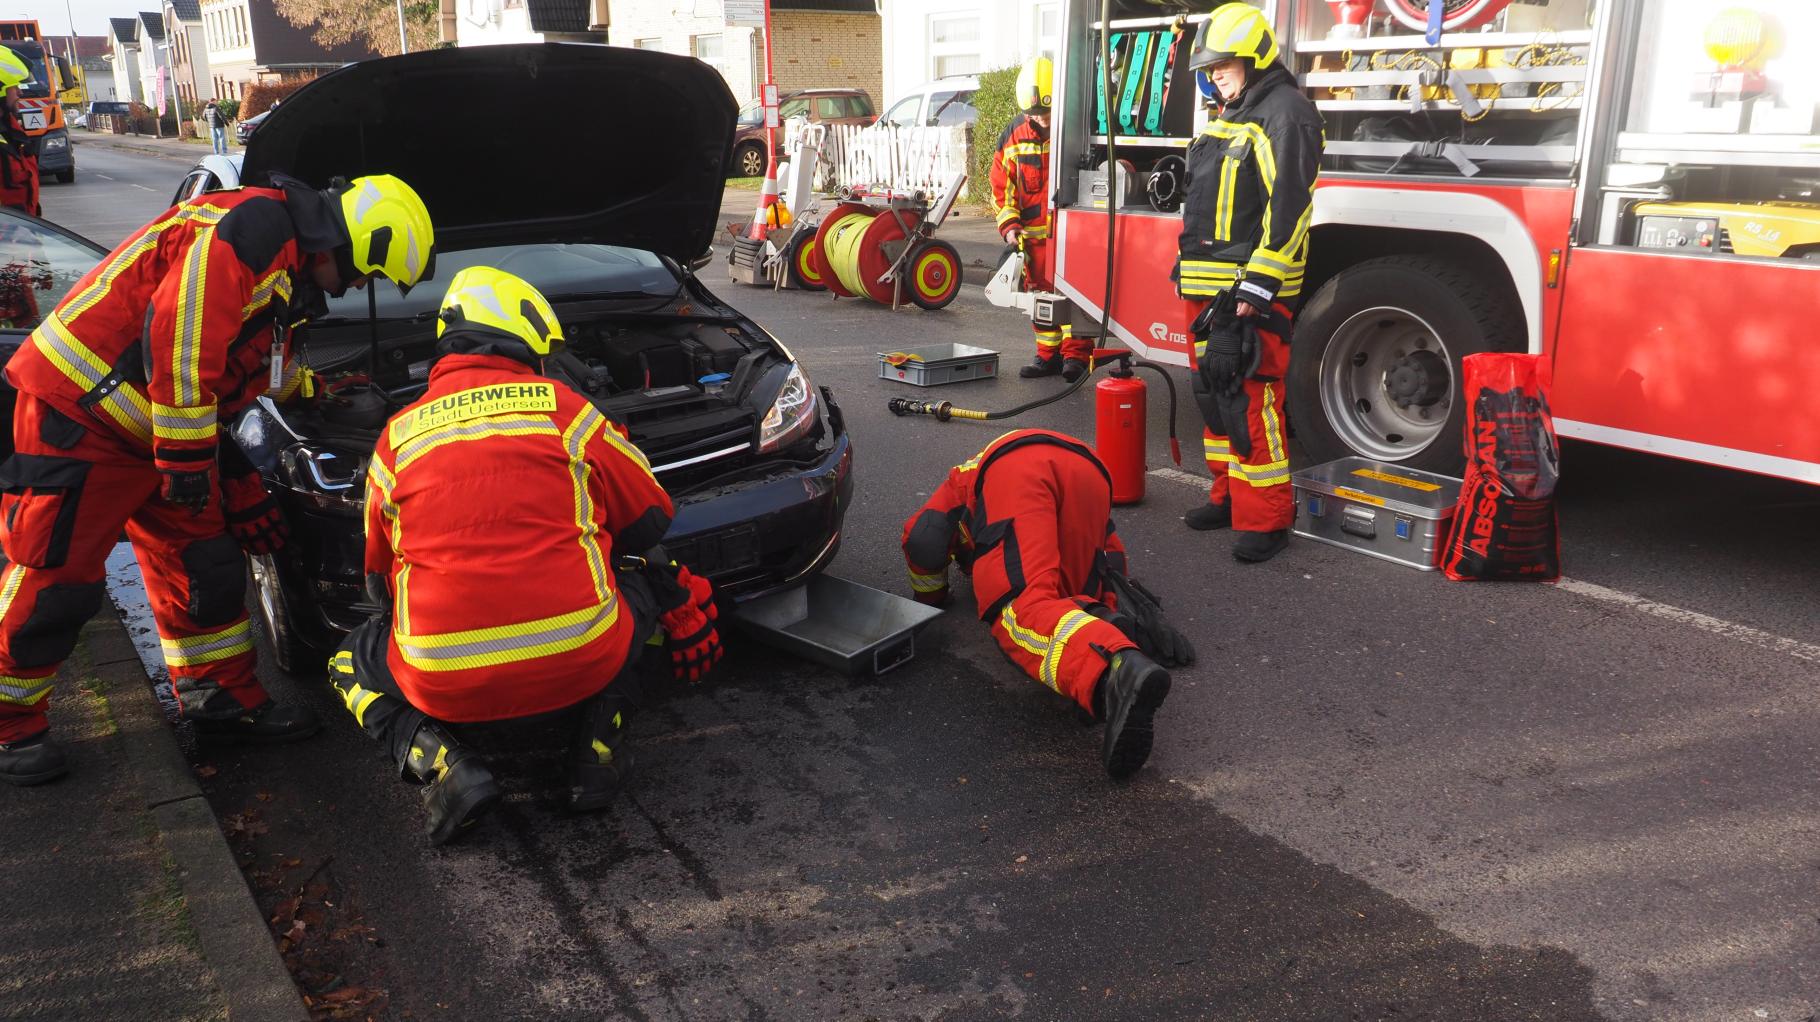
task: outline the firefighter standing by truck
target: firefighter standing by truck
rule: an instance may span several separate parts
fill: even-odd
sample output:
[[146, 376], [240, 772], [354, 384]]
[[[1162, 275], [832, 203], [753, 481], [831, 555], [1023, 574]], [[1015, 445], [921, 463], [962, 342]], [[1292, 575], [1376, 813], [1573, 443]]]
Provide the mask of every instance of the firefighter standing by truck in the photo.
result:
[[0, 45], [0, 205], [16, 209], [34, 216], [41, 215], [39, 195], [38, 165], [36, 157], [37, 140], [27, 133], [21, 120], [19, 86], [31, 78], [30, 66], [10, 48]]
[[980, 620], [988, 621], [996, 642], [1023, 671], [1103, 722], [1102, 763], [1112, 778], [1126, 778], [1142, 767], [1151, 750], [1154, 716], [1172, 685], [1166, 667], [1188, 665], [1195, 655], [1188, 641], [1164, 620], [1153, 597], [1127, 578], [1125, 552], [1111, 521], [1111, 482], [1106, 470], [1086, 444], [1065, 434], [1031, 428], [1005, 434], [949, 473], [927, 502], [905, 521], [902, 543], [916, 600], [938, 606], [949, 600], [947, 568], [951, 561], [970, 574]]
[[1236, 3], [1218, 8], [1199, 28], [1188, 65], [1205, 100], [1220, 109], [1187, 152], [1188, 181], [1176, 275], [1179, 296], [1206, 303], [1194, 321], [1196, 395], [1206, 420], [1205, 455], [1213, 480], [1208, 501], [1185, 515], [1190, 529], [1235, 529], [1234, 557], [1243, 562], [1265, 562], [1286, 547], [1294, 509], [1284, 425], [1283, 380], [1288, 368], [1290, 324], [1303, 290], [1314, 185], [1323, 148], [1322, 119], [1283, 63], [1267, 18], [1256, 8]]
[[[1013, 120], [1000, 139], [990, 175], [991, 199], [999, 232], [1007, 244], [1017, 247], [1024, 257], [1024, 285], [1026, 290], [1053, 291], [1047, 272], [1051, 233], [1051, 215], [1049, 203], [1050, 114], [1053, 94], [1053, 63], [1048, 57], [1036, 57], [1022, 67], [1016, 83], [1016, 97], [1023, 116]], [[1071, 383], [1087, 370], [1091, 354], [1091, 342], [1073, 337], [1068, 325], [1033, 325], [1036, 344], [1035, 360], [1018, 371], [1022, 378], [1062, 375]]]
[[563, 331], [548, 301], [526, 281], [494, 268], [471, 267], [456, 275], [440, 308], [437, 353], [425, 395], [390, 420], [367, 468], [365, 561], [369, 591], [385, 610], [355, 630], [330, 662], [330, 677], [362, 729], [382, 742], [403, 776], [424, 784], [428, 836], [437, 845], [458, 837], [498, 800], [501, 790], [490, 770], [446, 724], [509, 720], [575, 708], [579, 719], [569, 758], [568, 808], [579, 811], [605, 808], [633, 765], [622, 731], [641, 694], [640, 654], [660, 626], [668, 639], [672, 671], [679, 680], [699, 681], [721, 656], [710, 585], [660, 553], [674, 508], [642, 453], [580, 393], [539, 375], [543, 359], [562, 347]]
[[128, 238], [77, 283], [6, 365], [6, 378], [19, 391], [13, 421], [15, 453], [0, 471], [0, 541], [7, 562], [0, 574], [0, 777], [16, 785], [44, 782], [67, 772], [67, 754], [49, 735], [47, 709], [55, 673], [104, 599], [105, 560], [124, 530], [135, 550], [182, 714], [205, 741], [277, 742], [306, 737], [320, 725], [307, 708], [270, 701], [255, 675], [254, 641], [244, 603], [246, 567], [242, 549], [270, 549], [282, 541], [282, 523], [263, 483], [217, 426], [269, 390], [280, 399], [297, 393], [309, 376], [287, 349], [288, 327], [333, 295], [381, 274], [406, 289], [429, 271], [435, 242], [428, 212], [414, 191], [397, 178], [376, 175], [321, 191], [296, 183], [210, 194], [173, 207]]

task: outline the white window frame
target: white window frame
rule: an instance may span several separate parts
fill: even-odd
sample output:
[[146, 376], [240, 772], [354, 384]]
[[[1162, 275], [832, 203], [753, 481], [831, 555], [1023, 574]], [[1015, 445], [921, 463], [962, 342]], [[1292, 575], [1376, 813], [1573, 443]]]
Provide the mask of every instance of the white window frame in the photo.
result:
[[633, 48], [643, 50], [662, 51], [664, 47], [664, 37], [644, 37], [633, 39]]
[[[1046, 56], [1055, 61], [1060, 48], [1060, 22], [1061, 18], [1060, 5], [1056, 3], [1039, 3], [1032, 8], [1032, 51], [1037, 55]], [[1043, 24], [1046, 16], [1054, 19], [1054, 30], [1046, 34], [1043, 30]]]
[[[961, 10], [929, 15], [926, 24], [926, 41], [929, 64], [929, 78], [935, 79], [957, 74], [976, 74], [984, 68], [983, 37], [984, 28], [982, 16], [977, 12]], [[937, 24], [950, 22], [962, 23], [972, 22], [975, 37], [971, 40], [956, 42], [937, 42]], [[963, 71], [942, 71], [943, 59], [973, 57], [974, 67]]]

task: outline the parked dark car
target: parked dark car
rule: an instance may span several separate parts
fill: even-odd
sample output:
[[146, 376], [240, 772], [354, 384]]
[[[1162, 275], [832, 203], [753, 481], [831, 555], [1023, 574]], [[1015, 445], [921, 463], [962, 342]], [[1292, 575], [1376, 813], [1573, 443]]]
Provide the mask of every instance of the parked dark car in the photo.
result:
[[[264, 399], [234, 420], [232, 434], [261, 466], [294, 531], [284, 552], [251, 560], [261, 619], [282, 668], [319, 670], [325, 649], [372, 610], [362, 591], [364, 467], [386, 418], [425, 390], [442, 284], [462, 266], [486, 263], [523, 276], [546, 293], [563, 319], [568, 349], [546, 363], [546, 375], [568, 382], [629, 431], [678, 505], [666, 545], [674, 556], [710, 577], [726, 600], [755, 596], [803, 582], [833, 559], [852, 490], [852, 452], [840, 411], [828, 390], [814, 387], [782, 343], [709, 292], [693, 273], [714, 232], [736, 106], [717, 72], [695, 60], [643, 51], [566, 43], [434, 50], [343, 67], [293, 95], [260, 131], [245, 155], [243, 182], [261, 181], [280, 169], [317, 185], [371, 171], [394, 172], [417, 188], [437, 221], [436, 277], [402, 298], [389, 284], [347, 295], [294, 337], [309, 364], [341, 393], [310, 406], [278, 406]], [[534, 190], [507, 186], [448, 156], [443, 141], [475, 123], [509, 123], [567, 141]], [[56, 278], [38, 299], [47, 311], [101, 253], [44, 224], [45, 244], [79, 248], [86, 265], [43, 268], [5, 242], [11, 221], [0, 221], [0, 271], [17, 259]], [[648, 97], [650, 103], [610, 105], [581, 136], [573, 130], [574, 95]], [[625, 137], [637, 137], [666, 159], [626, 161], [620, 148]], [[16, 326], [0, 332], [9, 354], [23, 336]]]
[[[781, 122], [805, 116], [811, 123], [865, 125], [873, 123], [876, 118], [870, 95], [861, 89], [811, 89], [782, 93], [779, 98], [780, 126], [775, 135], [777, 156], [783, 156], [784, 134]], [[768, 166], [764, 150], [765, 128], [763, 107], [754, 102], [739, 110], [730, 176], [752, 177], [764, 175]]]
[[235, 126], [235, 136], [238, 143], [243, 146], [247, 145], [250, 138], [266, 120], [276, 106], [255, 116], [238, 121]]

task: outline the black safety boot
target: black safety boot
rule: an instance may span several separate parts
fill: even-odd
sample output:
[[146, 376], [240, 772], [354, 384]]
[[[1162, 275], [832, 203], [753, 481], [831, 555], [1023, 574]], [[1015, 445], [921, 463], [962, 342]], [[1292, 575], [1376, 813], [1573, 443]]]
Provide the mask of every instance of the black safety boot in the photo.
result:
[[1185, 514], [1183, 520], [1189, 528], [1198, 531], [1211, 531], [1231, 527], [1232, 519], [1230, 504], [1208, 502], [1200, 505]]
[[1075, 383], [1089, 368], [1088, 362], [1076, 359], [1065, 359], [1062, 364], [1061, 373], [1065, 381], [1069, 383]]
[[0, 777], [13, 785], [26, 786], [41, 784], [62, 776], [69, 771], [69, 761], [66, 748], [46, 731], [9, 743], [0, 743]]
[[211, 744], [279, 744], [308, 738], [321, 729], [321, 719], [306, 706], [270, 701], [232, 718], [193, 719], [192, 723], [198, 739]]
[[428, 813], [426, 833], [433, 845], [443, 845], [453, 840], [475, 824], [500, 799], [502, 792], [495, 778], [478, 755], [456, 742], [440, 724], [425, 719], [417, 728], [412, 738], [402, 767], [405, 773], [426, 785], [422, 796]]
[[588, 706], [571, 752], [566, 799], [567, 808], [574, 812], [591, 812], [606, 808], [617, 796], [631, 775], [635, 761], [634, 751], [625, 730], [630, 716], [630, 701], [616, 697], [599, 696]]
[[1062, 359], [1057, 355], [1046, 358], [1038, 356], [1030, 363], [1019, 369], [1019, 377], [1026, 379], [1048, 377], [1061, 374], [1063, 370]]
[[1127, 649], [1115, 654], [1098, 687], [1096, 698], [1104, 725], [1102, 756], [1106, 771], [1113, 779], [1124, 779], [1137, 772], [1146, 762], [1152, 748], [1154, 715], [1169, 693], [1172, 678], [1167, 670], [1136, 649]]
[[1235, 530], [1236, 539], [1232, 551], [1235, 559], [1242, 562], [1257, 563], [1267, 561], [1286, 548], [1289, 541], [1289, 529], [1262, 532]]

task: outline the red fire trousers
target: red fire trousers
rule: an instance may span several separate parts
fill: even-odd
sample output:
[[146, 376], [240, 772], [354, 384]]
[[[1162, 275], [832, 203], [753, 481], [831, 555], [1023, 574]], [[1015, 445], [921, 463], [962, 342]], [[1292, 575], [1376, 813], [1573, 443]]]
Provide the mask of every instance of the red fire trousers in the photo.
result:
[[1114, 653], [1136, 645], [1112, 624], [1090, 615], [1085, 608], [1096, 602], [1113, 603], [1099, 578], [1104, 568], [1103, 551], [1124, 551], [1111, 529], [1111, 491], [1104, 474], [1085, 458], [1051, 445], [1032, 445], [1007, 452], [986, 471], [980, 500], [990, 521], [1009, 521], [1002, 542], [980, 555], [972, 566], [973, 586], [981, 618], [990, 618], [991, 632], [1002, 649], [1026, 674], [1094, 713], [1094, 689]]
[[[1223, 407], [1236, 410], [1230, 418], [1244, 420], [1208, 424], [1204, 432], [1205, 458], [1213, 480], [1208, 497], [1213, 504], [1230, 504], [1234, 530], [1265, 532], [1288, 529], [1293, 525], [1294, 507], [1284, 423], [1284, 378], [1288, 369], [1289, 347], [1282, 335], [1260, 329], [1258, 335], [1261, 348], [1257, 370], [1243, 382], [1243, 398], [1228, 400]], [[1249, 451], [1234, 449], [1233, 436], [1241, 428], [1249, 437]], [[1288, 321], [1291, 310], [1279, 303], [1274, 308]], [[1235, 412], [1242, 403], [1242, 413]]]
[[219, 494], [199, 516], [159, 499], [160, 476], [147, 451], [128, 444], [101, 422], [75, 409], [61, 410], [29, 393], [19, 394], [14, 419], [15, 454], [2, 471], [5, 495], [0, 497], [0, 541], [7, 562], [0, 576], [0, 742], [14, 741], [44, 731], [55, 672], [75, 646], [82, 625], [100, 609], [105, 595], [105, 560], [124, 529], [135, 551], [183, 714], [199, 718], [232, 717], [267, 700], [255, 674], [254, 643], [244, 606], [246, 567], [240, 548], [226, 533]]

